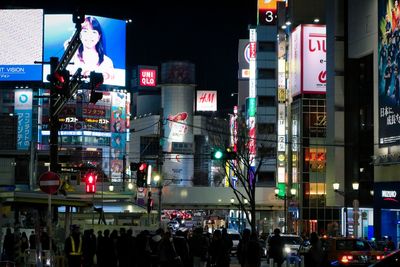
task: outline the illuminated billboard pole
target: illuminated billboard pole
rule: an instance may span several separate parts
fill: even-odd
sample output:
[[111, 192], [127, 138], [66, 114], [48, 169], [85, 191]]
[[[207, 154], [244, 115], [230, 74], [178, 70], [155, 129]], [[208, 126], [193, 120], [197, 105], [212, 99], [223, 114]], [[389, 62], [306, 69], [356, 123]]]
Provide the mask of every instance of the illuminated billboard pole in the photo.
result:
[[[249, 30], [250, 32], [250, 39], [249, 37], [250, 45], [250, 59], [249, 68], [250, 72], [249, 83], [249, 96], [246, 100], [247, 116], [248, 121], [247, 122], [248, 131], [249, 139], [248, 143], [250, 168], [251, 172], [254, 173], [256, 164], [255, 160], [256, 154], [256, 87], [257, 83], [256, 78], [256, 54], [257, 34], [256, 29], [253, 28]], [[255, 179], [255, 177], [252, 178]]]

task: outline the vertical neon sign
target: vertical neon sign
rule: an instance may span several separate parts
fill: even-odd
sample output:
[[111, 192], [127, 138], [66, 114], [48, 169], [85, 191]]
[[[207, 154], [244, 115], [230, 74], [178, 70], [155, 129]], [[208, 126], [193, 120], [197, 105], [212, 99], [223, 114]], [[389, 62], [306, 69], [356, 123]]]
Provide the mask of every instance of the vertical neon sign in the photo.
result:
[[250, 158], [250, 164], [253, 168], [255, 166], [256, 148], [256, 116], [255, 118], [256, 110], [256, 56], [257, 52], [256, 50], [257, 38], [257, 34], [256, 29], [250, 29], [250, 39], [249, 37], [250, 45], [250, 63], [249, 92], [249, 97], [247, 100], [247, 116], [248, 120], [247, 122], [249, 139], [248, 146]]

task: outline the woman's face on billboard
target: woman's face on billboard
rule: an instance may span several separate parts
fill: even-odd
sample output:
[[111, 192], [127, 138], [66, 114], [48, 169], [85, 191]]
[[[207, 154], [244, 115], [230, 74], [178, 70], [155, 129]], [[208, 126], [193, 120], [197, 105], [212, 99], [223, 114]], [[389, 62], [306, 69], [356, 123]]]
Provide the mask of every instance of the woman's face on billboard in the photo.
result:
[[100, 33], [99, 35], [98, 31], [94, 30], [91, 24], [87, 21], [85, 21], [82, 25], [81, 35], [80, 33], [81, 40], [85, 48], [94, 48], [98, 42], [100, 38]]

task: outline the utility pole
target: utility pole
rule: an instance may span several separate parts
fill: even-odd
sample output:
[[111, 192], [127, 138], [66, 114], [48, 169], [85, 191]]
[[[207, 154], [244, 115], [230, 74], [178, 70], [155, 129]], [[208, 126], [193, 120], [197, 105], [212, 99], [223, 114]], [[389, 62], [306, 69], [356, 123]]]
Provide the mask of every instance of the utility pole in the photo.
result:
[[122, 192], [125, 192], [125, 188], [126, 174], [126, 156], [124, 153], [123, 158], [123, 165], [122, 170], [123, 168], [122, 177]]
[[160, 109], [159, 131], [159, 148], [157, 160], [157, 169], [159, 173], [160, 177], [160, 178], [158, 186], [158, 209], [159, 223], [159, 227], [161, 227], [161, 221], [162, 213], [161, 215], [162, 209], [161, 205], [162, 203], [162, 194], [163, 184], [164, 178], [162, 174], [163, 156], [163, 139], [164, 135], [163, 118], [163, 108]]
[[[84, 16], [74, 16], [74, 21], [76, 24], [76, 31], [69, 44], [60, 61], [55, 57], [50, 57], [50, 75], [47, 77], [50, 82], [50, 105], [49, 109], [50, 125], [50, 138], [49, 142], [50, 146], [50, 172], [59, 173], [58, 156], [58, 140], [59, 120], [58, 115], [66, 104], [71, 96], [75, 93], [81, 83], [81, 68], [74, 75], [72, 80], [69, 79], [69, 73], [66, 68], [81, 43], [80, 37], [81, 25], [84, 20]], [[53, 266], [52, 253], [52, 215], [51, 194], [48, 194], [48, 212], [47, 223], [49, 239], [50, 262], [50, 266]]]

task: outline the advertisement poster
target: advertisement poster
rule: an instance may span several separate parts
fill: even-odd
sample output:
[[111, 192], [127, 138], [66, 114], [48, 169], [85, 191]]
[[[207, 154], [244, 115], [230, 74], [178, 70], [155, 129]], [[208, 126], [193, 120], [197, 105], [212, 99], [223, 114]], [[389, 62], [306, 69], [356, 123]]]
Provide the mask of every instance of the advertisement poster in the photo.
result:
[[378, 104], [379, 108], [379, 147], [396, 145], [400, 145], [400, 77], [399, 73], [400, 55], [400, 8], [397, 1], [393, 0], [379, 0], [378, 9], [378, 90], [379, 100]]
[[39, 9], [2, 9], [0, 12], [0, 29], [1, 35], [0, 58], [0, 81], [41, 81], [42, 77], [42, 65], [33, 63], [42, 61], [43, 31], [43, 10]]
[[[113, 19], [97, 16], [86, 15], [85, 21], [82, 25], [82, 30], [80, 36], [82, 43], [73, 57], [70, 63], [75, 63], [69, 65], [67, 68], [72, 75], [78, 68], [82, 68], [82, 75], [89, 76], [91, 71], [99, 72], [103, 74], [105, 85], [125, 86], [125, 62], [126, 40], [126, 21]], [[46, 15], [44, 25], [44, 61], [49, 61], [51, 56], [61, 58], [69, 42], [76, 31], [75, 26], [72, 20], [72, 15]], [[50, 68], [49, 64], [44, 64], [43, 81], [47, 82], [47, 76], [50, 72]]]
[[122, 178], [123, 164], [123, 157], [126, 152], [126, 129], [125, 125], [126, 119], [126, 94], [122, 93], [112, 92], [111, 95], [112, 100], [111, 113], [111, 144], [111, 175], [112, 181], [118, 182]]
[[27, 150], [29, 149], [32, 133], [32, 90], [15, 90], [15, 104], [14, 111], [18, 118], [17, 148], [19, 150]]
[[169, 154], [165, 159], [163, 166], [163, 172], [165, 181], [170, 181], [171, 184], [183, 186], [192, 186], [193, 175], [194, 171], [193, 167], [194, 167], [193, 161], [194, 161], [193, 155], [175, 154]]

